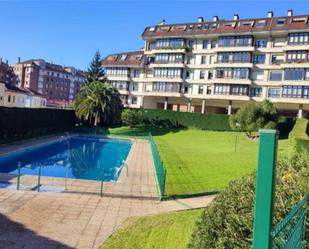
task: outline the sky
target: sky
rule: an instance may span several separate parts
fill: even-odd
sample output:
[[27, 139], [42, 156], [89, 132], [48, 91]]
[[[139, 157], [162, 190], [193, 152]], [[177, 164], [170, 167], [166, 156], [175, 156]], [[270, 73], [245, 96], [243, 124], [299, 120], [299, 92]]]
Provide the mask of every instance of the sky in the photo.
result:
[[168, 1], [160, 0], [156, 1], [138, 0], [90, 1], [85, 0], [73, 1], [56, 0], [52, 1], [40, 0], [33, 1], [21, 0], [0, 0], [0, 15], [1, 19], [0, 34], [0, 57], [14, 64], [19, 56], [23, 60], [34, 58], [42, 58], [50, 62], [73, 66], [83, 69], [87, 68], [96, 50], [100, 51], [102, 57], [112, 53], [140, 50], [144, 44], [141, 35], [145, 27], [155, 25], [164, 18], [167, 23], [195, 22], [199, 16], [203, 16], [205, 20], [211, 20], [216, 14], [221, 19], [232, 19], [234, 14], [239, 14], [240, 18], [266, 17], [269, 10], [273, 11], [275, 16], [287, 15], [287, 9], [294, 9], [294, 15], [309, 14], [309, 0], [196, 0], [172, 0]]

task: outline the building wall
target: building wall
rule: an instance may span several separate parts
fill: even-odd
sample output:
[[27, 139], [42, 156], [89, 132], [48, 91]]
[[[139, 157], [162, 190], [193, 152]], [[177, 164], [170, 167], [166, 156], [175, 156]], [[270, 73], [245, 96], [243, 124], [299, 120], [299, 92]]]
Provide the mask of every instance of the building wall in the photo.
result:
[[5, 97], [5, 84], [4, 83], [0, 83], [0, 106], [3, 106], [4, 105]]
[[[309, 111], [309, 41], [307, 28], [294, 30], [279, 28], [270, 34], [267, 30], [263, 32], [243, 32], [239, 34], [231, 34], [217, 33], [194, 36], [175, 36], [171, 39], [167, 36], [156, 37], [144, 36], [145, 41], [144, 56], [147, 63], [138, 66], [109, 64], [105, 63], [105, 69], [124, 68], [129, 72], [125, 75], [120, 74], [107, 74], [108, 80], [113, 83], [126, 82], [127, 86], [126, 90], [120, 90], [121, 94], [128, 100], [134, 96], [139, 100], [133, 105], [127, 100], [126, 105], [133, 107], [158, 108], [204, 112], [211, 111], [222, 112], [222, 110], [229, 113], [250, 102], [258, 102], [268, 99], [273, 102], [283, 111]], [[169, 47], [159, 48], [152, 45], [160, 40], [164, 39], [169, 41], [174, 38], [183, 39], [183, 46], [177, 48]], [[222, 36], [228, 36], [235, 41], [244, 38], [250, 41], [247, 46], [223, 46]], [[295, 75], [288, 79], [288, 75], [292, 75], [289, 70], [300, 70], [304, 69], [304, 78], [300, 79]], [[301, 36], [302, 44], [292, 44], [294, 34]], [[173, 59], [170, 61], [156, 61], [160, 56]], [[130, 87], [138, 82], [138, 91], [132, 91]], [[138, 69], [140, 73], [138, 77], [133, 77], [133, 72]], [[183, 58], [177, 62], [173, 61], [176, 55]], [[167, 71], [170, 76], [164, 76]], [[234, 76], [230, 77], [233, 70]], [[244, 59], [247, 55], [249, 59]], [[185, 107], [190, 104], [190, 108]], [[182, 47], [191, 47], [186, 49]], [[230, 60], [233, 55], [234, 59]]]
[[36, 91], [40, 93], [50, 101], [63, 101], [67, 103], [71, 102], [75, 99], [80, 88], [84, 84], [85, 78], [83, 73], [79, 71], [72, 67], [65, 67], [65, 66], [48, 63], [43, 60], [31, 60], [24, 62], [20, 62], [14, 65], [15, 72], [18, 76], [19, 82], [19, 86], [29, 88]]

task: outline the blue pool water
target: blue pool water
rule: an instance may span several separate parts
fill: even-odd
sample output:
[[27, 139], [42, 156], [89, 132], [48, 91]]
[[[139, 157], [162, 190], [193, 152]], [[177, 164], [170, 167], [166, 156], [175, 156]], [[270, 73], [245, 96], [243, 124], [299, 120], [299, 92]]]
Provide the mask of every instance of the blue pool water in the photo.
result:
[[27, 149], [21, 152], [14, 152], [4, 156], [0, 157], [0, 173], [9, 173], [18, 174], [17, 166], [20, 161], [22, 165], [21, 172], [24, 175], [38, 175], [40, 168], [42, 176], [63, 177], [82, 179], [95, 180], [116, 181], [121, 170], [122, 161], [126, 159], [131, 147], [131, 142], [126, 140], [102, 139], [91, 137], [77, 136], [71, 138], [49, 144]]

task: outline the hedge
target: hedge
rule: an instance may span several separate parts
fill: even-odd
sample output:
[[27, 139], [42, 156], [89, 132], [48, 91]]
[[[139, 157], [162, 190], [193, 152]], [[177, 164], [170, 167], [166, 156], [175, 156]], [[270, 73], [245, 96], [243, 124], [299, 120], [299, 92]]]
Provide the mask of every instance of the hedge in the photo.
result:
[[[248, 249], [252, 247], [253, 221], [255, 194], [255, 188], [256, 176], [254, 172], [252, 174], [230, 182], [229, 186], [218, 194], [216, 198], [204, 211], [197, 223], [191, 239], [189, 249], [207, 249], [211, 248], [222, 249]], [[276, 185], [274, 215], [274, 225], [278, 223], [309, 191], [309, 154], [303, 151], [301, 153], [295, 154], [291, 157], [283, 158], [278, 161], [276, 176]], [[307, 236], [307, 242], [309, 239]]]
[[225, 131], [230, 131], [232, 130], [229, 124], [229, 116], [222, 114], [209, 114], [193, 113], [173, 111], [168, 110], [156, 109], [142, 109], [145, 124], [147, 125], [163, 127], [172, 128], [195, 128], [204, 130]]
[[53, 109], [43, 108], [36, 109], [32, 108], [0, 107], [0, 142], [5, 142], [12, 141], [25, 138], [34, 137], [42, 135], [63, 131], [74, 127], [76, 119], [74, 110]]
[[309, 124], [307, 119], [301, 118], [303, 119], [297, 119], [293, 129], [292, 130], [289, 135], [290, 150], [292, 154], [302, 149], [304, 149], [309, 152], [309, 138], [308, 136]]

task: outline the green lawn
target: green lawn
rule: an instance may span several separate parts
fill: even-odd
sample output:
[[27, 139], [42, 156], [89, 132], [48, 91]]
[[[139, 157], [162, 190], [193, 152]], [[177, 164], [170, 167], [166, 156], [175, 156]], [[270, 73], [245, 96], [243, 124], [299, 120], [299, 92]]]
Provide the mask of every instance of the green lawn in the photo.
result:
[[100, 249], [155, 249], [169, 249], [173, 248], [182, 249], [187, 249], [194, 226], [196, 221], [201, 214], [202, 210], [198, 208], [197, 210], [193, 210], [169, 213], [144, 217], [131, 218], [126, 221], [123, 227], [111, 236], [103, 245]]
[[[258, 142], [247, 139], [243, 133], [238, 133], [236, 152], [234, 152], [236, 133], [230, 132], [221, 132], [194, 130], [187, 130], [167, 134], [162, 136], [155, 136], [155, 141], [159, 149], [162, 160], [167, 171], [166, 186], [166, 195], [179, 195], [183, 194], [205, 192], [219, 190], [226, 186], [230, 180], [250, 173], [256, 168], [258, 148]], [[283, 141], [280, 145], [280, 151], [284, 150], [287, 146], [287, 142]]]
[[[167, 171], [165, 190], [165, 195], [179, 195], [213, 191], [220, 190], [226, 186], [230, 180], [243, 176], [250, 173], [256, 168], [258, 148], [258, 141], [252, 141], [245, 137], [244, 133], [238, 133], [236, 153], [234, 151], [235, 141], [237, 132], [225, 132], [205, 131], [192, 129], [186, 130], [176, 130], [158, 129], [152, 131], [154, 138], [159, 150], [161, 158]], [[131, 130], [126, 127], [109, 129], [109, 133], [114, 135], [133, 136], [138, 136], [143, 137], [146, 133], [137, 128]], [[279, 140], [279, 155], [287, 152], [288, 144], [288, 140]]]

